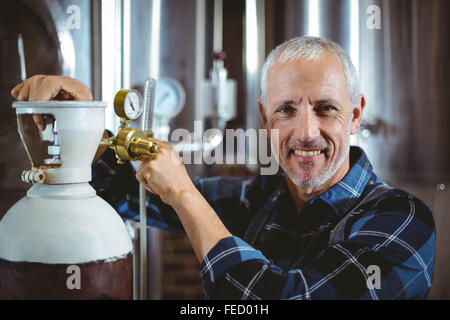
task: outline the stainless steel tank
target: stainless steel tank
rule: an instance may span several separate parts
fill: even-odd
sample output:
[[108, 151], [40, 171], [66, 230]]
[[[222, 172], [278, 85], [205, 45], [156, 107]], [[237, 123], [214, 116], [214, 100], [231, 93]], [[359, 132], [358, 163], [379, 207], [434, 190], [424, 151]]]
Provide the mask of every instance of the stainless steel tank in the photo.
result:
[[[0, 219], [10, 206], [24, 195], [27, 187], [20, 180], [21, 168], [27, 165], [28, 160], [17, 133], [16, 118], [11, 105], [13, 98], [10, 93], [11, 89], [25, 78], [37, 74], [55, 74], [74, 75], [74, 60], [75, 54], [71, 35], [66, 26], [66, 17], [64, 9], [58, 1], [46, 0], [5, 0], [0, 2], [0, 111], [2, 124], [0, 128], [0, 186]], [[21, 35], [22, 50], [19, 50], [19, 35]]]
[[[362, 90], [366, 95], [368, 103], [366, 113], [366, 127], [359, 139], [359, 143], [366, 151], [379, 175], [393, 185], [407, 189], [417, 195], [432, 208], [435, 220], [437, 236], [436, 241], [437, 249], [433, 284], [428, 297], [435, 299], [450, 299], [450, 277], [445, 268], [450, 262], [449, 248], [450, 240], [447, 235], [450, 225], [447, 209], [450, 204], [449, 184], [450, 180], [450, 109], [446, 106], [450, 93], [446, 86], [450, 79], [450, 46], [448, 34], [450, 30], [450, 2], [442, 0], [429, 1], [423, 0], [371, 1], [360, 1], [361, 8], [360, 49], [360, 70]], [[368, 13], [364, 11], [370, 5], [377, 5], [381, 10], [381, 29], [368, 29], [366, 23]]]
[[[358, 143], [365, 148], [377, 172], [383, 177], [393, 180], [408, 180], [437, 182], [450, 178], [450, 128], [448, 124], [450, 112], [445, 103], [448, 99], [449, 92], [446, 88], [450, 75], [449, 68], [450, 48], [448, 39], [450, 7], [450, 2], [443, 0], [428, 1], [424, 0], [369, 1], [335, 0], [310, 1], [306, 0], [284, 0], [274, 2], [269, 13], [268, 32], [270, 36], [267, 46], [268, 50], [287, 39], [297, 36], [310, 34], [311, 14], [310, 6], [316, 1], [319, 35], [337, 42], [351, 54], [352, 48], [351, 37], [352, 33], [357, 35], [358, 61], [362, 92], [365, 94], [367, 102], [365, 117], [364, 136], [360, 136]], [[373, 13], [369, 6], [376, 6], [380, 9], [381, 29], [369, 28], [367, 24]], [[356, 33], [352, 29], [352, 10], [357, 6], [359, 28]]]
[[450, 3], [446, 1], [402, 0], [398, 1], [361, 1], [366, 5], [378, 3], [382, 11], [382, 30], [370, 30], [363, 24], [360, 29], [361, 67], [361, 82], [363, 92], [367, 92], [368, 107], [367, 112], [367, 120], [385, 124], [373, 129], [369, 137], [361, 140], [361, 145], [365, 146], [377, 170], [381, 175], [393, 180], [404, 180], [436, 183], [450, 179], [450, 110], [446, 105], [450, 95], [447, 85], [450, 79], [450, 44], [448, 34], [450, 27]]
[[[320, 36], [328, 38], [340, 44], [351, 55], [359, 70], [361, 87], [367, 101], [363, 126], [354, 142], [364, 148], [378, 175], [392, 185], [410, 190], [426, 202], [433, 210], [437, 228], [437, 253], [434, 279], [429, 298], [450, 298], [450, 278], [444, 268], [450, 263], [448, 230], [450, 223], [446, 210], [449, 206], [450, 156], [450, 109], [447, 105], [450, 93], [447, 86], [450, 81], [450, 41], [448, 35], [450, 28], [450, 2], [445, 0], [319, 0], [282, 0], [270, 2], [270, 10], [266, 11], [267, 17], [268, 50], [292, 37], [311, 34], [311, 25]], [[373, 23], [373, 18], [379, 19], [379, 26]]]

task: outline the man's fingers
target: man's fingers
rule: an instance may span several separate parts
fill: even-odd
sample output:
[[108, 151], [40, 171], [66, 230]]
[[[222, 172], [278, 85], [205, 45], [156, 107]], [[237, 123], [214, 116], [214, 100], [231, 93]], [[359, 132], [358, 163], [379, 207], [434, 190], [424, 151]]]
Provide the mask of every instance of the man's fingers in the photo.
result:
[[149, 172], [145, 172], [144, 174], [143, 172], [143, 177], [145, 181], [146, 182], [142, 185], [144, 185], [145, 189], [154, 194], [156, 194], [152, 188], [150, 186], [151, 173]]
[[151, 174], [150, 172], [147, 172], [143, 173], [143, 175], [144, 179], [145, 177], [145, 181], [148, 185], [149, 183], [151, 178]]
[[18, 97], [18, 96], [25, 83], [26, 82], [23, 82], [19, 84], [12, 89], [11, 94], [17, 101]]
[[143, 184], [144, 183], [144, 179], [142, 175], [142, 171], [138, 170], [140, 171], [137, 171], [135, 176], [138, 181], [139, 182]]
[[[69, 77], [59, 76], [35, 75], [14, 87], [11, 92], [11, 95], [16, 99], [20, 101], [49, 101], [54, 99], [63, 100], [91, 101], [93, 99], [89, 88], [83, 83], [75, 79]], [[41, 131], [45, 130], [45, 124], [41, 115], [33, 115], [33, 119], [35, 123]]]
[[89, 101], [93, 100], [92, 94], [89, 88], [83, 83], [77, 81], [77, 85], [74, 84], [75, 80], [71, 78], [66, 78], [67, 81], [61, 83], [61, 87], [60, 89], [71, 96], [74, 100], [81, 101]]
[[23, 86], [18, 94], [17, 100], [18, 99], [20, 101], [25, 101], [29, 99], [29, 95], [30, 87], [29, 82], [25, 82]]
[[143, 160], [145, 161], [141, 161], [141, 163], [136, 172], [136, 174], [135, 176], [138, 181], [138, 182], [142, 184], [146, 190], [154, 194], [157, 194], [150, 186], [151, 173], [147, 171], [144, 169], [143, 168], [145, 165], [149, 160]]
[[144, 173], [145, 170], [138, 170], [136, 173], [136, 178], [141, 184], [146, 185], [148, 182], [147, 177], [150, 178], [150, 174], [148, 172]]
[[42, 115], [38, 114], [33, 114], [33, 119], [35, 123], [38, 127], [41, 130], [39, 131], [44, 131], [46, 126], [44, 121]]
[[75, 100], [73, 96], [70, 94], [62, 90], [58, 93], [58, 95], [53, 99], [56, 100], [61, 100], [66, 101]]
[[47, 77], [43, 79], [35, 79], [32, 87], [30, 91], [30, 95], [29, 100], [32, 101], [48, 101], [53, 99], [57, 96], [61, 89], [61, 82], [51, 77]]
[[36, 75], [26, 80], [12, 89], [11, 93], [14, 98], [21, 101], [48, 101], [54, 99], [66, 100], [89, 101], [93, 100], [92, 94], [89, 88], [83, 83], [70, 77], [58, 76]]

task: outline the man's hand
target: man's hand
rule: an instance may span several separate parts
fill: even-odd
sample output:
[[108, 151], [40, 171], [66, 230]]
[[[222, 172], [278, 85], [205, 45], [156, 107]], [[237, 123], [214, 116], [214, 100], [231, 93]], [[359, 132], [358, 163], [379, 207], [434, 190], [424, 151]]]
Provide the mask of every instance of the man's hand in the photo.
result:
[[[62, 76], [40, 75], [36, 75], [15, 86], [11, 92], [12, 96], [19, 101], [37, 101], [66, 100], [89, 101], [93, 99], [90, 89], [83, 83], [73, 78]], [[41, 115], [33, 115], [33, 118], [36, 124], [41, 131], [45, 130], [45, 125]]]
[[[92, 94], [89, 88], [84, 83], [72, 78], [64, 76], [40, 75], [36, 75], [15, 86], [11, 92], [12, 96], [19, 101], [39, 101], [62, 100], [91, 101], [93, 100]], [[42, 131], [45, 130], [45, 124], [41, 114], [33, 114], [33, 119], [38, 128]], [[100, 147], [98, 149], [93, 162], [96, 162], [101, 155], [107, 150], [107, 147]], [[103, 138], [107, 138], [108, 136], [105, 130]]]
[[168, 142], [152, 139], [159, 145], [159, 151], [155, 158], [149, 159], [142, 161], [136, 173], [136, 177], [139, 182], [143, 184], [146, 189], [151, 192], [160, 196], [160, 197], [166, 204], [173, 205], [180, 199], [180, 196], [183, 191], [196, 190], [196, 189], [187, 173], [184, 165], [178, 154]]
[[136, 173], [136, 178], [144, 185], [147, 190], [160, 196], [161, 200], [172, 207], [177, 214], [191, 243], [199, 262], [203, 261], [210, 249], [222, 239], [231, 236], [231, 234], [224, 225], [213, 209], [197, 189], [188, 175], [184, 165], [176, 152], [170, 144], [153, 139], [159, 145], [159, 151], [156, 157], [142, 162]]

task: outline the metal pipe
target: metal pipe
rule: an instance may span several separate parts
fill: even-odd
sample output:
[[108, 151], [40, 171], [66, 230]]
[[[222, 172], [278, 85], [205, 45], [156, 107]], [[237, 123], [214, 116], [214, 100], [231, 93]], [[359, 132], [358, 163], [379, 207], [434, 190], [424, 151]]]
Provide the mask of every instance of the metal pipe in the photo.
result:
[[205, 12], [205, 0], [196, 0], [196, 27], [195, 50], [195, 115], [194, 119], [198, 121], [203, 121], [203, 95], [202, 84], [204, 80], [205, 74], [205, 19], [206, 21]]
[[[256, 129], [261, 128], [261, 123], [256, 111], [258, 104], [258, 100], [260, 97], [260, 70], [265, 58], [265, 35], [264, 28], [260, 28], [265, 25], [265, 13], [264, 0], [246, 0], [245, 13], [245, 44], [244, 48], [245, 64], [246, 92], [246, 129]], [[250, 148], [247, 144], [248, 168], [252, 170], [256, 170], [258, 165], [250, 165], [253, 163], [257, 163], [257, 159], [251, 158], [256, 156], [256, 152], [251, 152]]]
[[140, 297], [139, 295], [140, 300], [147, 300], [147, 230], [146, 207], [146, 198], [147, 194], [144, 187], [141, 183], [139, 186], [139, 190], [140, 206], [139, 204], [140, 212]]
[[[143, 185], [139, 184], [140, 210], [140, 284], [140, 300], [146, 300], [148, 295], [147, 284], [147, 251], [147, 212], [146, 203], [147, 193]], [[145, 81], [144, 98], [144, 108], [141, 117], [141, 130], [147, 132], [151, 131], [152, 127], [154, 100], [154, 96], [156, 84], [156, 80], [150, 78]]]
[[19, 34], [18, 37], [18, 52], [20, 60], [21, 78], [22, 81], [25, 81], [27, 77], [26, 72], [26, 65], [23, 40], [22, 34]]
[[223, 0], [215, 0], [214, 3], [214, 25], [213, 42], [213, 46], [214, 52], [221, 52], [223, 49]]

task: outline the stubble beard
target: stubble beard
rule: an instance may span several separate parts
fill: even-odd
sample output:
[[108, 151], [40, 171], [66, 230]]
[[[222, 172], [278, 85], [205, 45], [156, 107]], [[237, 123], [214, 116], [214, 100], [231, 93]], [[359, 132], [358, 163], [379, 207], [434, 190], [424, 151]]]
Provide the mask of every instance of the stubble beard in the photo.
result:
[[322, 185], [332, 177], [336, 174], [337, 170], [341, 167], [344, 161], [349, 153], [350, 149], [350, 135], [351, 123], [350, 123], [347, 131], [347, 135], [345, 140], [345, 144], [333, 162], [329, 163], [329, 165], [320, 172], [317, 176], [313, 177], [310, 176], [312, 170], [314, 166], [314, 162], [304, 163], [298, 163], [299, 169], [303, 172], [299, 174], [296, 173], [287, 166], [280, 163], [281, 167], [288, 176], [293, 183], [298, 187], [309, 188], [316, 188]]

